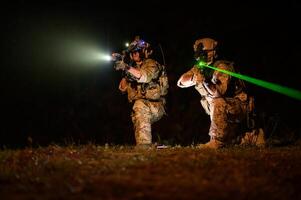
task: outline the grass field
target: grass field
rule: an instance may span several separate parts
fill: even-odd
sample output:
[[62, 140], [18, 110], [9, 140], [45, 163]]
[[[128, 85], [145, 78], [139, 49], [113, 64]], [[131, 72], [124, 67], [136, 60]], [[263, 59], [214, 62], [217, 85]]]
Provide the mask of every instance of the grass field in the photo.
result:
[[51, 145], [46, 147], [11, 150], [0, 150], [0, 196], [2, 200], [7, 199], [301, 199], [301, 146], [295, 146], [267, 148], [249, 148], [236, 147], [218, 150], [200, 150], [193, 147], [172, 147], [167, 149], [139, 151], [127, 146], [99, 146], [91, 144], [78, 146], [74, 145], [65, 146]]

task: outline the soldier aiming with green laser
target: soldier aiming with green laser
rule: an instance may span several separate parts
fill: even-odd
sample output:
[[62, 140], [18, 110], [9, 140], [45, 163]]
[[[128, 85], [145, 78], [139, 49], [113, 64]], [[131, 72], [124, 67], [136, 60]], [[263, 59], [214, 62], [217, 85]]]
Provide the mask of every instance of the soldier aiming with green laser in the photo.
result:
[[[253, 112], [254, 109], [253, 98], [248, 95], [245, 89], [244, 82], [240, 79], [231, 76], [223, 71], [234, 72], [234, 67], [232, 62], [221, 60], [215, 60], [217, 57], [216, 51], [217, 41], [210, 38], [203, 38], [195, 41], [193, 47], [195, 54], [195, 58], [198, 63], [180, 77], [177, 83], [178, 87], [185, 88], [193, 86], [201, 95], [201, 103], [206, 112], [210, 117], [211, 123], [209, 131], [210, 141], [205, 144], [197, 145], [201, 148], [211, 148], [215, 149], [234, 144], [244, 144], [242, 143], [253, 144], [259, 146], [265, 146], [265, 141], [262, 129], [252, 130], [254, 126], [247, 126], [248, 118], [248, 114]], [[208, 67], [212, 64], [213, 68]]]

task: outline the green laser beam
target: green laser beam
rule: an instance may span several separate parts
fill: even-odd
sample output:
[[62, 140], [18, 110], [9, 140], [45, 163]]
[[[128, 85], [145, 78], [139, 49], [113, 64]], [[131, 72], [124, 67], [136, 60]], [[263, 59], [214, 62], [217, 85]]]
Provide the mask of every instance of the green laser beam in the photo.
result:
[[214, 67], [206, 64], [207, 63], [201, 62], [200, 63], [199, 61], [198, 66], [202, 67], [206, 67], [214, 70], [219, 71], [223, 73], [228, 74], [232, 76], [246, 81], [254, 84], [271, 90], [285, 95], [296, 99], [299, 100], [301, 100], [301, 92], [295, 89], [290, 88], [266, 81], [265, 81], [251, 77], [237, 73], [232, 72]]

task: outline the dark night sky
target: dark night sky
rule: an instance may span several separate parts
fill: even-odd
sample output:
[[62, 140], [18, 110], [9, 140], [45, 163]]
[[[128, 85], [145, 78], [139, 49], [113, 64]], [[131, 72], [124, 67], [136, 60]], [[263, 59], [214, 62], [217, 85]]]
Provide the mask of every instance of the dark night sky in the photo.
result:
[[[182, 73], [190, 69], [193, 63], [192, 43], [199, 37], [212, 37], [219, 41], [219, 52], [220, 58], [234, 61], [241, 73], [301, 90], [299, 74], [301, 52], [300, 47], [300, 29], [299, 4], [295, 1], [269, 5], [255, 4], [205, 3], [198, 1], [198, 4], [164, 5], [155, 2], [146, 7], [140, 3], [131, 5], [114, 2], [109, 5], [102, 5], [102, 1], [75, 3], [71, 1], [61, 1], [57, 3], [29, 3], [29, 1], [17, 1], [3, 6], [3, 37], [4, 56], [0, 75], [2, 88], [2, 115], [4, 119], [0, 129], [1, 145], [11, 146], [26, 145], [28, 136], [32, 137], [36, 144], [45, 144], [70, 138], [75, 141], [94, 141], [98, 143], [133, 143], [133, 134], [131, 130], [130, 109], [125, 96], [120, 94], [117, 88], [120, 77], [119, 72], [114, 72], [110, 64], [88, 58], [96, 51], [110, 52], [122, 49], [125, 41], [129, 41], [138, 34], [153, 45], [157, 51], [160, 43], [164, 51], [171, 87], [168, 99], [168, 109], [169, 115], [154, 126], [154, 137], [159, 136], [169, 141], [172, 137], [176, 142], [187, 144], [204, 140], [207, 134], [209, 121], [199, 103], [199, 96], [193, 88], [183, 89], [176, 88], [176, 81]], [[278, 115], [286, 126], [300, 129], [300, 117], [292, 117], [300, 114], [300, 101], [253, 85], [248, 85], [250, 93], [256, 96], [257, 110], [272, 116]], [[162, 60], [158, 52], [155, 58]]]

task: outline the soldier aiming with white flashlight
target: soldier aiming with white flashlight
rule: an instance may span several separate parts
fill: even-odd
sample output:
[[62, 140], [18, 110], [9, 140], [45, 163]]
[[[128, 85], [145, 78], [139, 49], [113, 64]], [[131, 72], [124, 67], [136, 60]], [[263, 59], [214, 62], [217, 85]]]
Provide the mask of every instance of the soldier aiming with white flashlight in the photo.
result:
[[130, 43], [128, 48], [121, 54], [115, 53], [112, 54], [113, 61], [115, 61], [115, 69], [124, 71], [124, 75], [119, 84], [119, 90], [124, 93], [127, 93], [128, 100], [133, 106], [131, 115], [135, 133], [136, 148], [141, 149], [148, 149], [154, 147], [152, 140], [151, 125], [161, 119], [165, 113], [165, 104], [166, 102], [165, 97], [168, 91], [168, 80], [164, 65], [159, 64], [158, 62], [150, 58], [153, 51], [150, 46], [150, 44], [141, 39], [137, 36], [134, 41]]

